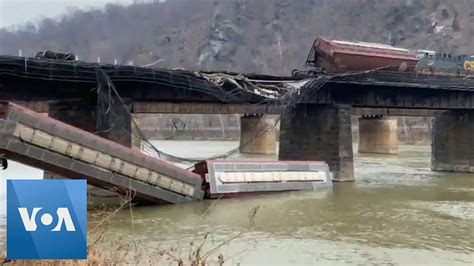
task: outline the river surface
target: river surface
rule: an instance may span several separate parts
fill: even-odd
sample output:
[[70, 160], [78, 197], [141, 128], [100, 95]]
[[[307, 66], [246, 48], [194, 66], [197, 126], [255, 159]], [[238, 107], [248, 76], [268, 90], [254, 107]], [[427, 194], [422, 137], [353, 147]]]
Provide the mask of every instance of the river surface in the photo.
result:
[[[100, 247], [107, 254], [123, 263], [138, 264], [176, 264], [171, 257], [178, 257], [188, 261], [189, 253], [203, 243], [201, 254], [210, 253], [208, 263], [217, 263], [219, 253], [229, 265], [297, 264], [322, 265], [365, 265], [369, 264], [396, 265], [474, 265], [474, 175], [430, 172], [430, 146], [402, 145], [398, 156], [364, 155], [355, 154], [355, 167], [356, 183], [334, 184], [333, 191], [293, 192], [235, 199], [223, 199], [176, 206], [136, 207], [119, 211], [112, 219]], [[199, 157], [204, 158], [227, 151], [237, 146], [238, 142], [208, 141], [156, 141], [155, 145], [166, 152], [185, 157]], [[5, 178], [41, 178], [42, 171], [12, 163], [8, 170], [0, 172], [2, 201], [0, 212], [0, 223], [5, 224]], [[100, 220], [91, 214], [89, 218], [89, 228], [95, 227]], [[168, 255], [157, 255], [158, 250], [167, 250]]]

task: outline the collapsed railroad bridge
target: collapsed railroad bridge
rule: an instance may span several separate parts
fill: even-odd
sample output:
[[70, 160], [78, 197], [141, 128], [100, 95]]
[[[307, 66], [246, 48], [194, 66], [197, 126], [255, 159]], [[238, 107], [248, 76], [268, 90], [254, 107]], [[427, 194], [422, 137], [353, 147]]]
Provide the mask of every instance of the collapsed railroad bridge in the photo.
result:
[[[351, 115], [361, 115], [361, 145], [365, 152], [396, 153], [397, 147], [393, 140], [393, 122], [388, 117], [398, 115], [435, 116], [432, 146], [432, 170], [474, 172], [474, 140], [468, 136], [474, 135], [474, 80], [471, 76], [431, 75], [398, 71], [376, 70], [314, 75], [302, 77], [282, 77], [248, 74], [161, 69], [8, 56], [0, 56], [0, 100], [20, 103], [38, 112], [47, 113], [52, 120], [43, 122], [21, 107], [5, 103], [9, 110], [2, 117], [2, 149], [13, 158], [64, 176], [86, 176], [91, 178], [91, 182], [103, 187], [116, 186], [126, 188], [131, 177], [138, 180], [136, 194], [148, 201], [162, 201], [164, 197], [150, 196], [157, 187], [170, 195], [163, 201], [176, 203], [198, 200], [203, 196], [201, 178], [197, 175], [158, 161], [154, 161], [136, 151], [140, 142], [146, 141], [133, 120], [133, 114], [146, 114], [161, 113], [242, 114], [241, 151], [253, 153], [274, 153], [276, 142], [274, 128], [277, 123], [268, 119], [265, 114], [276, 114], [280, 116], [279, 159], [287, 161], [324, 161], [328, 163], [335, 181], [353, 181], [354, 175], [351, 125]], [[36, 151], [27, 147], [27, 142], [59, 149], [80, 161], [76, 164], [64, 165], [48, 165], [33, 158], [48, 158], [49, 162], [65, 163], [62, 157], [54, 157], [50, 150]], [[104, 164], [88, 169], [83, 158], [85, 150]], [[153, 147], [145, 145], [150, 152], [165, 159], [173, 158]], [[72, 133], [74, 127], [90, 132], [83, 136]], [[110, 171], [98, 172], [97, 167], [117, 167]], [[84, 147], [77, 147], [66, 142], [83, 142]], [[74, 173], [67, 171], [72, 168], [83, 171]], [[87, 150], [96, 147], [103, 149], [91, 152]], [[120, 167], [113, 164], [120, 159]], [[123, 156], [114, 158], [113, 153]], [[111, 171], [119, 177], [110, 176]], [[130, 162], [123, 158], [134, 158]], [[60, 137], [54, 132], [62, 132]], [[104, 138], [109, 140], [101, 144]]]

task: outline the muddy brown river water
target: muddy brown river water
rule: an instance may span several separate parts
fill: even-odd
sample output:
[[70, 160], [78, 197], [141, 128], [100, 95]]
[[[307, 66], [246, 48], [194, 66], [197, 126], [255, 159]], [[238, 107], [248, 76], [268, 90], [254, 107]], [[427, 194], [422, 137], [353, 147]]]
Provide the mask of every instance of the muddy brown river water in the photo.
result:
[[[208, 258], [209, 263], [217, 263], [220, 253], [228, 265], [271, 264], [292, 265], [296, 264], [339, 265], [353, 264], [358, 265], [376, 264], [391, 265], [474, 265], [474, 174], [439, 173], [430, 171], [430, 146], [405, 146], [401, 145], [399, 156], [355, 155], [356, 183], [334, 184], [333, 191], [293, 192], [234, 199], [223, 199], [177, 206], [137, 207], [120, 211], [113, 219], [104, 236], [104, 242], [100, 247], [112, 256], [123, 256], [120, 262], [133, 264], [151, 262], [158, 265], [175, 263], [166, 256], [155, 256], [156, 250], [169, 250], [186, 260], [191, 249], [203, 242], [203, 254], [218, 247]], [[238, 142], [206, 141], [156, 141], [155, 144], [166, 152], [187, 157], [206, 157], [234, 148]], [[41, 171], [12, 163], [8, 170], [1, 172], [2, 195], [1, 224], [5, 223], [4, 178], [29, 178], [41, 176]], [[116, 243], [127, 243], [128, 251], [116, 251]], [[97, 225], [97, 219], [89, 217], [89, 229]], [[256, 212], [256, 216], [249, 218], [249, 212]]]

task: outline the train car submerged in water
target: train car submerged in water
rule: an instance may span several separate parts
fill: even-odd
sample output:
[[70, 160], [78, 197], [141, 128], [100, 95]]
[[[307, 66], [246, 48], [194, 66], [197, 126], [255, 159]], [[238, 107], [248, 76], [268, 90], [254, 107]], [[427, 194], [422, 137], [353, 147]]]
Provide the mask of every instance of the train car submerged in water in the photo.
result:
[[83, 130], [9, 102], [0, 102], [0, 158], [5, 166], [7, 158], [69, 178], [87, 179], [88, 183], [120, 194], [133, 193], [133, 200], [140, 203], [184, 203], [200, 200], [204, 197], [209, 198], [236, 196], [274, 192], [325, 189], [332, 187], [332, 175], [326, 163], [315, 161], [247, 161], [207, 160], [196, 164], [193, 171], [186, 170], [165, 161], [144, 154]]
[[206, 198], [233, 197], [243, 194], [257, 194], [286, 191], [316, 190], [321, 189], [326, 190], [332, 188], [332, 175], [326, 162], [312, 161], [248, 161], [216, 160], [207, 160], [197, 163], [194, 167], [194, 172], [200, 175], [203, 181], [203, 188]]
[[116, 192], [120, 194], [134, 193], [134, 201], [147, 204], [154, 203], [184, 203], [196, 201], [203, 199], [202, 182], [200, 176], [163, 160], [149, 156], [96, 135], [12, 103], [0, 101], [0, 156], [4, 159], [9, 159], [73, 179], [87, 179], [89, 184]]

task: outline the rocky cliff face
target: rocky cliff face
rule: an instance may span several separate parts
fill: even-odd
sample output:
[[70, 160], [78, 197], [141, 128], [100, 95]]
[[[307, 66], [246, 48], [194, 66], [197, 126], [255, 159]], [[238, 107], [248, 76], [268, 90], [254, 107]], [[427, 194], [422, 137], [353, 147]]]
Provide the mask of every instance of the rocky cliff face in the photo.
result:
[[291, 70], [302, 66], [314, 37], [320, 35], [335, 38], [388, 43], [409, 48], [431, 49], [459, 53], [474, 53], [474, 2], [470, 0], [352, 0], [207, 0], [170, 0], [151, 3], [136, 4], [128, 7], [109, 5], [103, 10], [87, 11], [76, 11], [58, 20], [46, 19], [38, 25], [28, 24], [15, 31], [0, 30], [0, 54], [17, 54], [20, 48], [25, 55], [32, 55], [39, 50], [57, 50], [70, 51], [78, 54], [81, 60], [96, 61], [99, 56], [103, 62], [133, 63], [138, 66], [153, 63], [158, 67], [177, 67], [277, 74], [288, 74]]

